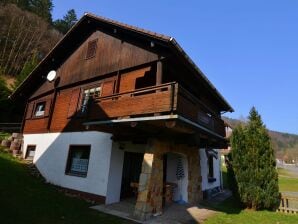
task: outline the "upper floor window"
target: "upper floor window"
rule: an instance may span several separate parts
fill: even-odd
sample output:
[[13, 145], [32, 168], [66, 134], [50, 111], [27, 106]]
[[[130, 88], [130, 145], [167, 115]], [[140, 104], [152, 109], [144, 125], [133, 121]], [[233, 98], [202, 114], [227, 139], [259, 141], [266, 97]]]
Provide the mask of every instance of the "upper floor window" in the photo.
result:
[[86, 59], [88, 59], [94, 57], [96, 53], [97, 43], [97, 39], [89, 42], [88, 41], [88, 45], [86, 55]]
[[88, 112], [87, 111], [88, 105], [91, 99], [96, 98], [94, 97], [99, 97], [101, 94], [101, 87], [93, 87], [95, 88], [85, 89], [84, 91], [82, 99], [81, 112], [82, 113]]
[[46, 102], [44, 101], [42, 102], [40, 102], [36, 104], [34, 115], [37, 117], [44, 116], [45, 112]]

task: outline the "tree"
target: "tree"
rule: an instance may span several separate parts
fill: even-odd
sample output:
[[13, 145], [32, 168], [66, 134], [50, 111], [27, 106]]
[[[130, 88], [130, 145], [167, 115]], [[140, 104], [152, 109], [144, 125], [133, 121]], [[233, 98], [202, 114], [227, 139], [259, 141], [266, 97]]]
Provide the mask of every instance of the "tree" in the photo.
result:
[[72, 9], [67, 12], [67, 14], [62, 18], [64, 19], [59, 19], [53, 22], [54, 27], [58, 30], [64, 34], [77, 22], [77, 17], [74, 9]]
[[52, 0], [2, 0], [2, 3], [5, 4], [9, 4], [9, 3], [17, 5], [21, 9], [29, 11], [37, 15], [42, 18], [47, 22], [52, 23], [52, 17], [51, 12], [53, 8], [53, 5]]
[[14, 86], [14, 88], [17, 88], [23, 81], [23, 80], [27, 78], [27, 77], [33, 70], [37, 65], [38, 63], [38, 58], [36, 53], [34, 53], [32, 57], [25, 63], [19, 75], [17, 77], [16, 75], [16, 80]]
[[247, 125], [243, 126], [239, 126], [234, 129], [231, 139], [232, 151], [232, 155], [233, 159], [232, 164], [238, 186], [238, 192], [241, 202], [246, 206], [257, 210], [260, 209], [272, 209], [279, 205], [279, 200], [278, 175], [276, 169], [276, 165], [274, 151], [271, 145], [270, 138], [260, 116], [255, 108], [253, 107], [250, 112]]
[[53, 8], [53, 5], [52, 0], [28, 0], [29, 4], [29, 10], [47, 21], [47, 22], [52, 23], [52, 17], [51, 12]]
[[8, 88], [4, 79], [0, 76], [0, 103], [7, 100], [9, 95], [11, 92], [9, 88]]

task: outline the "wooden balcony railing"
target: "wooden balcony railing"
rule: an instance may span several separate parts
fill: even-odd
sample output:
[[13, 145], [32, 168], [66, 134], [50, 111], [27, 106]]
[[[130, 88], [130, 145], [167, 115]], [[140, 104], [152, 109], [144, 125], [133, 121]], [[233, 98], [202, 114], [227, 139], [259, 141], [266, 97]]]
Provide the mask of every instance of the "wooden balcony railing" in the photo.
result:
[[112, 119], [126, 117], [147, 116], [157, 114], [175, 114], [180, 115], [224, 137], [225, 133], [224, 123], [221, 119], [205, 109], [206, 107], [192, 94], [176, 82], [172, 82], [156, 86], [139, 89], [132, 91], [114, 94], [113, 95], [100, 97], [95, 98], [90, 108], [88, 117], [92, 120], [103, 119]]

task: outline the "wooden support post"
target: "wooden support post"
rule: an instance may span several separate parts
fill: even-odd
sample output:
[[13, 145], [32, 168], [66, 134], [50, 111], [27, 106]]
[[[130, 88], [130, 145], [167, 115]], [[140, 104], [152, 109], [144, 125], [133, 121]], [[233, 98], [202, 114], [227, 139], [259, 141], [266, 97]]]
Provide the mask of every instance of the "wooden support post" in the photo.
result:
[[[162, 69], [163, 71], [162, 67], [162, 63], [159, 59], [159, 61], [157, 61], [156, 78], [156, 86], [161, 85], [162, 83], [162, 75], [163, 77]], [[155, 116], [159, 116], [161, 114], [159, 113], [154, 113]], [[160, 92], [162, 90], [156, 90], [156, 93]]]
[[157, 62], [156, 78], [156, 85], [161, 85], [162, 83], [162, 78], [163, 74], [162, 69], [163, 71], [162, 66], [162, 62], [160, 61]]

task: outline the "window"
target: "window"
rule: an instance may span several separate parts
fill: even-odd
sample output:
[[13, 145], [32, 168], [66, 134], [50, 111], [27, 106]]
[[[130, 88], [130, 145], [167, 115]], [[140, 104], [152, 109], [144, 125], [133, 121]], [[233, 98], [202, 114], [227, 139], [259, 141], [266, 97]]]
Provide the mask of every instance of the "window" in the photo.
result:
[[87, 175], [89, 161], [90, 153], [90, 145], [78, 145], [74, 146], [70, 146], [69, 151], [66, 169], [66, 171], [65, 173], [69, 175], [73, 175], [77, 176], [86, 177]]
[[94, 87], [96, 88], [92, 88], [84, 90], [82, 99], [81, 110], [80, 112], [83, 114], [87, 112], [89, 102], [94, 98], [99, 97], [101, 93], [101, 87]]
[[34, 115], [37, 117], [44, 116], [45, 112], [45, 110], [46, 102], [40, 102], [36, 104]]
[[26, 155], [26, 159], [33, 159], [35, 154], [36, 146], [37, 145], [29, 145], [27, 146]]
[[212, 149], [206, 149], [207, 162], [208, 168], [208, 182], [215, 182], [216, 180], [216, 178], [214, 176], [214, 159], [218, 160], [218, 152], [216, 150]]
[[96, 53], [97, 43], [97, 39], [89, 42], [88, 43], [87, 51], [86, 55], [86, 59], [88, 59], [94, 57]]
[[213, 161], [213, 157], [214, 156], [210, 155], [208, 157], [208, 176], [209, 178], [213, 178], [214, 176], [214, 170]]

